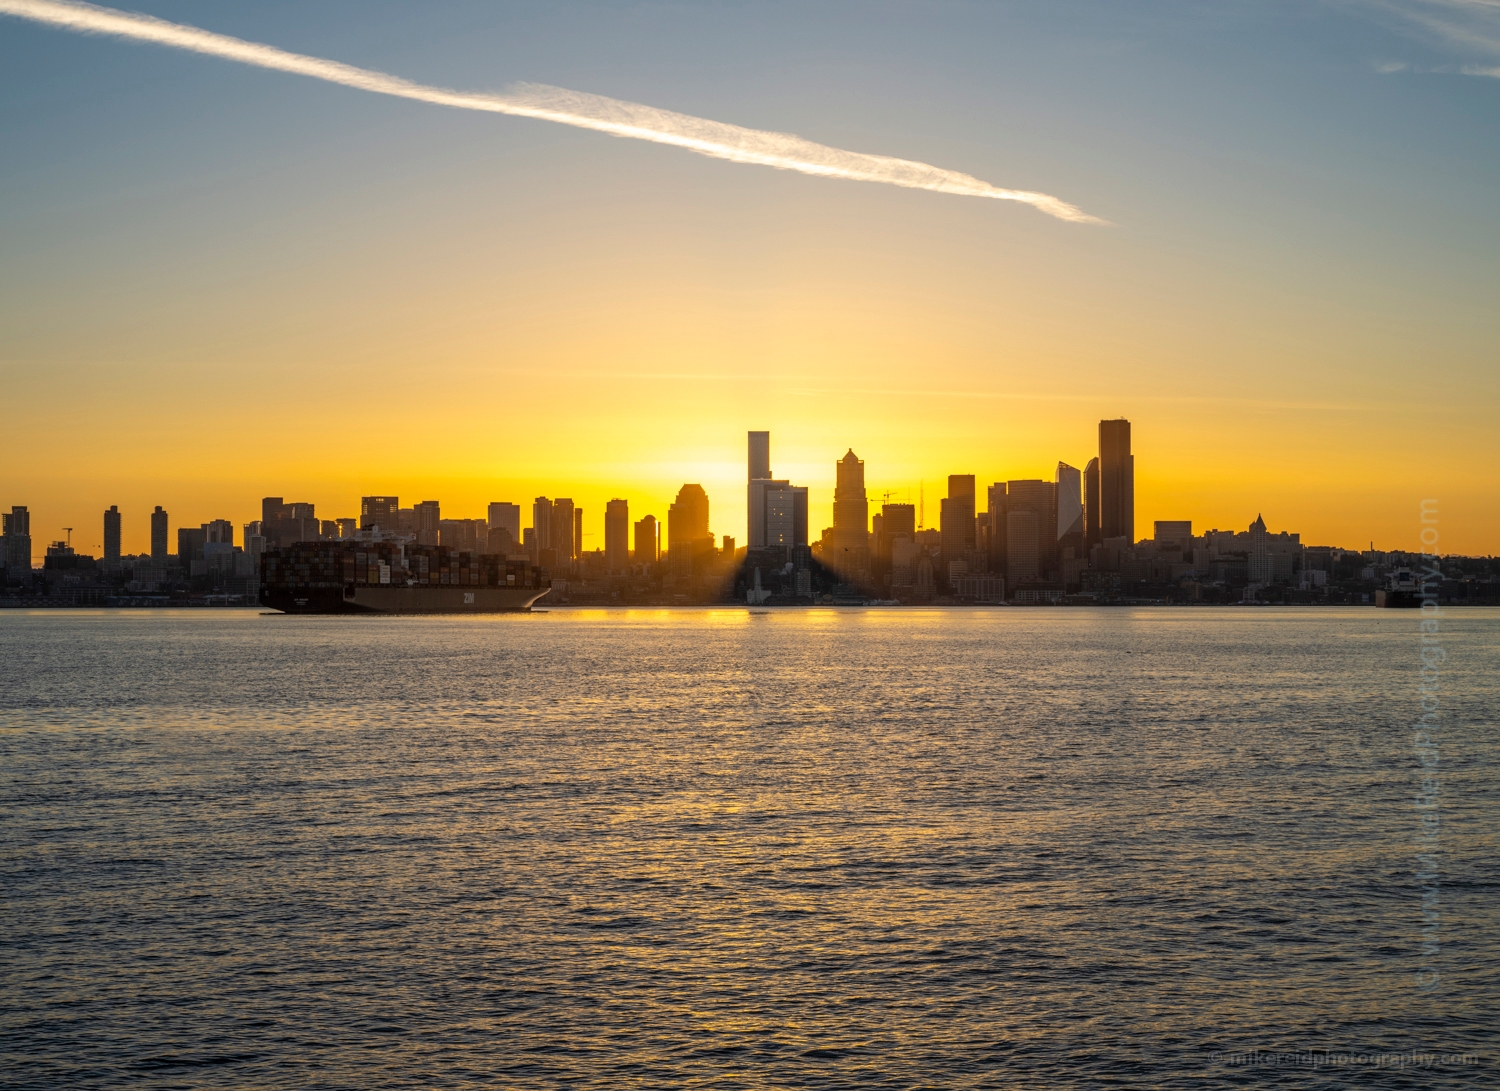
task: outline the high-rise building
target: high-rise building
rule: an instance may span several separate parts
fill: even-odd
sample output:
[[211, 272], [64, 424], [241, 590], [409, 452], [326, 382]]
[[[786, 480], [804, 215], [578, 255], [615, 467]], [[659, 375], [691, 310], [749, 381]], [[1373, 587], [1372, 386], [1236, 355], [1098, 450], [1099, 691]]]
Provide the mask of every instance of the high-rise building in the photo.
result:
[[630, 526], [628, 500], [616, 498], [607, 502], [605, 514], [604, 545], [606, 568], [611, 573], [625, 573], [630, 566], [629, 539]]
[[429, 500], [418, 503], [413, 506], [416, 540], [417, 545], [432, 546], [440, 545], [440, 525], [441, 521], [440, 502], [436, 500]]
[[532, 513], [533, 548], [538, 551], [552, 548], [552, 528], [553, 518], [552, 511], [553, 505], [551, 500], [543, 495], [533, 500]]
[[1079, 470], [1060, 461], [1055, 471], [1055, 484], [1057, 519], [1056, 524], [1056, 541], [1072, 546], [1081, 552], [1084, 528], [1082, 485], [1082, 476]]
[[573, 531], [572, 535], [573, 547], [573, 557], [580, 560], [583, 555], [583, 509], [575, 508], [573, 515]]
[[655, 564], [659, 557], [660, 548], [659, 525], [654, 516], [648, 515], [634, 524], [634, 564]]
[[1249, 539], [1249, 547], [1247, 561], [1248, 578], [1251, 584], [1268, 584], [1273, 582], [1275, 574], [1275, 564], [1271, 553], [1267, 528], [1262, 516], [1258, 514], [1256, 521], [1248, 527]]
[[219, 519], [202, 525], [205, 537], [205, 542], [209, 542], [227, 544], [232, 546], [234, 538], [233, 524], [227, 520]]
[[1006, 483], [1006, 586], [1013, 588], [1021, 581], [1041, 579], [1053, 568], [1056, 556], [1057, 488], [1055, 483], [1037, 479], [1011, 480]]
[[711, 554], [713, 549], [713, 537], [709, 530], [709, 500], [700, 483], [683, 484], [668, 512], [668, 562], [675, 575], [687, 575], [692, 571], [695, 556], [705, 549]]
[[1100, 518], [1100, 492], [1099, 459], [1095, 456], [1087, 463], [1084, 474], [1085, 549], [1102, 542]]
[[164, 564], [169, 558], [169, 520], [168, 513], [158, 504], [151, 515], [151, 552], [152, 560], [158, 564]]
[[269, 526], [277, 520], [290, 517], [290, 512], [282, 497], [265, 497], [262, 501], [262, 511], [261, 522], [263, 527]]
[[869, 522], [868, 503], [865, 487], [864, 462], [858, 458], [850, 448], [846, 454], [836, 465], [836, 486], [833, 510], [835, 538], [839, 549], [855, 550], [868, 548], [868, 528]]
[[103, 525], [103, 540], [104, 562], [109, 563], [118, 563], [121, 556], [121, 515], [117, 505], [113, 505], [104, 512]]
[[488, 505], [487, 516], [490, 531], [502, 530], [508, 533], [512, 542], [519, 544], [521, 540], [521, 525], [519, 505], [507, 502], [493, 502]]
[[1103, 539], [1123, 537], [1130, 543], [1134, 543], [1134, 505], [1133, 456], [1131, 452], [1131, 425], [1127, 419], [1114, 419], [1099, 422], [1100, 530]]
[[550, 546], [555, 553], [557, 563], [565, 568], [576, 555], [575, 550], [575, 505], [571, 498], [558, 498], [552, 502], [552, 522], [549, 538]]
[[25, 506], [13, 506], [11, 512], [3, 515], [0, 525], [3, 529], [4, 565], [10, 579], [30, 578], [32, 558], [29, 509]]
[[766, 511], [765, 490], [775, 484], [785, 485], [789, 482], [772, 482], [769, 454], [769, 431], [748, 431], [747, 480], [747, 542], [750, 549], [766, 548]]
[[941, 549], [945, 565], [953, 560], [963, 559], [975, 549], [976, 539], [975, 508], [975, 476], [971, 475], [950, 475], [948, 479], [948, 497], [941, 501], [940, 512]]
[[[360, 527], [364, 529], [373, 526], [378, 526], [387, 531], [398, 532], [400, 528], [400, 507], [399, 498], [395, 496], [366, 496], [361, 499]], [[263, 519], [269, 520], [270, 516], [263, 515]]]
[[198, 528], [179, 528], [177, 532], [177, 563], [184, 569], [190, 569], [192, 561], [204, 559], [204, 548], [207, 542], [206, 525]]

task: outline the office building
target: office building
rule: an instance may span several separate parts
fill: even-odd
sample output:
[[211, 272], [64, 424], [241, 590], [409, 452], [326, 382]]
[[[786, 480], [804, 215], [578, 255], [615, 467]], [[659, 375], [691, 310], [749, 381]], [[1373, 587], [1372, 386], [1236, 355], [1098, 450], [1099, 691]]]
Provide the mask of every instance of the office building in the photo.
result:
[[435, 546], [440, 544], [441, 524], [440, 502], [436, 500], [429, 500], [413, 505], [414, 529], [416, 537], [416, 544], [426, 546]]
[[335, 520], [337, 531], [337, 537], [342, 540], [354, 540], [359, 526], [359, 519], [352, 517], [342, 517]]
[[121, 557], [121, 514], [116, 504], [104, 512], [103, 523], [103, 559], [108, 564], [118, 564]]
[[1099, 459], [1095, 456], [1087, 463], [1084, 474], [1085, 549], [1102, 542], [1100, 518], [1100, 492]]
[[489, 544], [488, 522], [483, 519], [444, 519], [439, 521], [439, 544], [450, 549], [471, 552], [487, 552]]
[[808, 544], [808, 491], [806, 487], [792, 486], [788, 480], [772, 478], [769, 460], [769, 432], [750, 432], [748, 445], [747, 522], [747, 549], [752, 550], [786, 550]]
[[232, 546], [234, 538], [233, 525], [230, 521], [221, 519], [201, 525], [205, 536], [205, 542], [220, 543]]
[[507, 502], [492, 502], [488, 505], [487, 514], [488, 527], [493, 532], [501, 529], [508, 534], [512, 543], [521, 543], [521, 512], [518, 504]]
[[1100, 524], [1100, 532], [1103, 539], [1121, 537], [1134, 544], [1134, 469], [1131, 448], [1131, 424], [1124, 418], [1099, 422]]
[[658, 522], [654, 516], [648, 515], [634, 524], [634, 564], [653, 564], [658, 561], [660, 550], [660, 535]]
[[1056, 542], [1073, 546], [1081, 552], [1084, 529], [1082, 475], [1079, 470], [1063, 462], [1059, 462], [1055, 471], [1056, 519]]
[[1192, 520], [1157, 520], [1154, 524], [1154, 532], [1153, 539], [1159, 548], [1187, 551], [1192, 549]]
[[552, 502], [551, 517], [551, 529], [549, 535], [550, 548], [554, 551], [557, 565], [566, 568], [577, 555], [576, 546], [582, 542], [575, 543], [575, 505], [571, 498], [558, 498]]
[[707, 495], [700, 484], [683, 484], [669, 510], [667, 521], [668, 527], [667, 542], [668, 562], [674, 575], [690, 575], [695, 566], [695, 560], [700, 556], [713, 554], [714, 540], [709, 528], [709, 503]]
[[948, 479], [948, 495], [940, 504], [941, 553], [944, 564], [956, 560], [965, 560], [976, 548], [975, 500], [975, 476], [971, 475], [950, 475]]
[[[363, 496], [361, 500], [361, 510], [359, 524], [361, 529], [378, 526], [387, 531], [398, 531], [400, 527], [399, 515], [400, 511], [399, 497], [394, 496]], [[267, 520], [271, 517], [263, 514], [263, 520]]]
[[626, 572], [630, 566], [629, 536], [630, 526], [628, 500], [616, 498], [607, 502], [605, 511], [604, 544], [605, 560], [607, 571], [613, 574]]
[[552, 501], [543, 495], [534, 499], [532, 506], [532, 532], [533, 542], [530, 548], [535, 551], [551, 548], [552, 516]]
[[848, 552], [867, 549], [869, 517], [865, 483], [864, 463], [850, 448], [844, 457], [836, 463], [836, 485], [833, 512], [834, 522], [833, 529], [835, 549]]
[[1055, 483], [1037, 479], [1010, 480], [1006, 484], [1006, 543], [1006, 565], [1005, 574], [1007, 586], [1014, 588], [1022, 581], [1038, 581], [1052, 569], [1056, 558], [1057, 490]]
[[32, 562], [32, 551], [29, 509], [25, 506], [14, 506], [11, 511], [0, 516], [0, 525], [3, 531], [3, 562], [9, 579], [30, 578]]
[[177, 532], [177, 562], [184, 570], [190, 570], [193, 560], [203, 560], [205, 547], [207, 540], [207, 533], [204, 527], [197, 528], [180, 528]]
[[896, 542], [903, 540], [914, 543], [916, 539], [916, 506], [908, 503], [884, 503], [877, 518], [880, 527], [875, 537], [875, 552], [884, 561], [893, 561], [893, 549]]
[[169, 558], [169, 514], [158, 504], [150, 516], [151, 532], [151, 559], [158, 564], [165, 564]]
[[573, 515], [573, 557], [580, 560], [583, 555], [583, 509], [575, 508]]

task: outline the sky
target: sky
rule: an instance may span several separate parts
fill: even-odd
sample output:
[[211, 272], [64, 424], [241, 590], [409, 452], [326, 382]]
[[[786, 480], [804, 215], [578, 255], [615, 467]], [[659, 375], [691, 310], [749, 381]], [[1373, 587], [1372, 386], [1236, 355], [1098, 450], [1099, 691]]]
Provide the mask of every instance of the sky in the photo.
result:
[[1500, 4], [1496, 0], [718, 4], [261, 3], [134, 3], [128, 10], [442, 87], [494, 93], [517, 81], [548, 84], [962, 172], [999, 187], [1051, 194], [1106, 222], [1068, 223], [1026, 205], [797, 174], [526, 118], [443, 108], [205, 56], [0, 19], [0, 508], [28, 505], [37, 554], [69, 525], [80, 551], [98, 552], [103, 508], [120, 505], [127, 553], [147, 549], [150, 508], [161, 503], [177, 526], [257, 518], [262, 495], [314, 502], [324, 519], [357, 514], [362, 493], [441, 500], [444, 518], [481, 517], [487, 501], [570, 495], [585, 511], [585, 548], [602, 547], [604, 502], [617, 496], [660, 518], [684, 481], [705, 485], [714, 532], [744, 538], [745, 431], [770, 429], [774, 473], [811, 487], [813, 534], [830, 523], [835, 461], [851, 448], [865, 461], [870, 499], [923, 500], [932, 526], [950, 473], [991, 481], [1052, 476], [1058, 460], [1081, 468], [1095, 453], [1100, 418], [1133, 420], [1138, 537], [1157, 519], [1192, 519], [1195, 529], [1242, 529], [1258, 516], [1310, 544], [1417, 549], [1419, 499], [1439, 500], [1443, 552], [1500, 553]]

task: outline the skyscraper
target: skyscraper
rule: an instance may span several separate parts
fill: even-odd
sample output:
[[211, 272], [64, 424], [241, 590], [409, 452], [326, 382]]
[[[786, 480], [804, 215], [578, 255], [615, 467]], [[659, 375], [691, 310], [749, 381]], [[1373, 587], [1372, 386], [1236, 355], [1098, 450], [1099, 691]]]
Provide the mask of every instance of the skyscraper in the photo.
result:
[[4, 563], [9, 579], [29, 578], [31, 571], [31, 556], [32, 552], [30, 531], [29, 512], [27, 506], [13, 506], [12, 511], [3, 515], [3, 520], [0, 524], [3, 529]]
[[521, 541], [520, 509], [518, 504], [506, 502], [492, 502], [488, 505], [487, 516], [487, 524], [492, 533], [491, 550], [496, 547], [497, 537], [493, 532], [505, 530], [513, 544], [510, 548], [515, 548]]
[[945, 563], [963, 558], [975, 549], [975, 476], [971, 475], [949, 475], [948, 480], [948, 496], [940, 504], [940, 518], [941, 548]]
[[748, 436], [748, 480], [767, 479], [771, 477], [769, 454], [769, 431], [749, 431]]
[[619, 573], [627, 571], [630, 565], [629, 548], [629, 538], [630, 526], [628, 503], [625, 499], [616, 498], [607, 502], [605, 514], [605, 559], [608, 572]]
[[533, 548], [538, 551], [552, 548], [551, 534], [552, 522], [552, 501], [543, 495], [533, 500], [532, 514]]
[[1056, 508], [1057, 512], [1056, 541], [1081, 549], [1084, 529], [1082, 488], [1082, 478], [1079, 470], [1063, 462], [1058, 462], [1055, 474]]
[[634, 524], [634, 563], [639, 564], [655, 564], [659, 557], [660, 543], [658, 522], [654, 516], [648, 515]]
[[552, 503], [552, 523], [549, 539], [550, 545], [556, 556], [557, 565], [566, 567], [576, 555], [575, 550], [575, 506], [572, 498], [557, 498]]
[[846, 550], [868, 549], [868, 528], [869, 524], [868, 503], [865, 487], [864, 464], [850, 448], [846, 454], [836, 465], [836, 486], [833, 510], [835, 539], [838, 548]]
[[808, 491], [806, 487], [792, 486], [788, 480], [772, 479], [769, 461], [769, 432], [749, 432], [748, 436], [747, 531], [747, 549], [752, 550], [781, 550], [808, 544]]
[[117, 505], [113, 505], [104, 513], [103, 524], [103, 539], [104, 559], [106, 563], [118, 563], [121, 556], [121, 516]]
[[153, 561], [160, 565], [166, 563], [169, 557], [169, 522], [168, 513], [158, 504], [151, 515], [151, 554]]
[[[360, 528], [379, 526], [384, 530], [395, 532], [400, 530], [400, 507], [399, 498], [395, 496], [364, 496], [361, 501]], [[265, 514], [263, 510], [263, 527], [269, 527], [271, 520], [280, 516]], [[272, 498], [279, 504], [281, 498]], [[266, 529], [262, 533], [269, 533]]]
[[418, 545], [435, 546], [440, 543], [440, 525], [441, 519], [440, 502], [436, 500], [428, 500], [413, 505], [416, 539]]
[[709, 503], [707, 495], [700, 484], [683, 484], [668, 512], [668, 561], [674, 574], [687, 576], [692, 570], [694, 556], [705, 547], [710, 553], [713, 548], [713, 539], [709, 529]]
[[1085, 550], [1101, 541], [1099, 459], [1094, 457], [1087, 463], [1084, 473]]
[[1006, 485], [1006, 582], [1009, 589], [1023, 581], [1042, 579], [1054, 565], [1056, 553], [1057, 491], [1055, 483], [1038, 479], [1010, 480]]
[[1127, 419], [1103, 420], [1099, 423], [1100, 531], [1102, 539], [1125, 537], [1129, 543], [1134, 544], [1134, 507], [1133, 456], [1131, 452], [1131, 425]]

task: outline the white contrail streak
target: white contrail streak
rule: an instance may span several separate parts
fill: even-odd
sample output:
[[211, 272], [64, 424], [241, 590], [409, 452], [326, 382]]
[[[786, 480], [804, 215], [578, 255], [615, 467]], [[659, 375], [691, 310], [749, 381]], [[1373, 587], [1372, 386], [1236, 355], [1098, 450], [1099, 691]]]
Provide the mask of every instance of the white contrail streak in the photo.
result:
[[1084, 223], [1104, 222], [1048, 194], [999, 188], [968, 175], [919, 162], [836, 149], [787, 134], [750, 129], [596, 95], [536, 84], [513, 84], [504, 95], [469, 93], [418, 84], [395, 76], [292, 52], [150, 17], [68, 0], [0, 0], [0, 13], [82, 33], [106, 35], [155, 43], [270, 69], [294, 73], [363, 90], [451, 107], [528, 117], [680, 147], [711, 157], [835, 178], [876, 182], [946, 193], [1023, 202], [1062, 220]]

